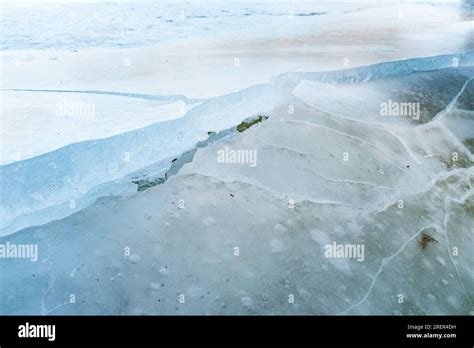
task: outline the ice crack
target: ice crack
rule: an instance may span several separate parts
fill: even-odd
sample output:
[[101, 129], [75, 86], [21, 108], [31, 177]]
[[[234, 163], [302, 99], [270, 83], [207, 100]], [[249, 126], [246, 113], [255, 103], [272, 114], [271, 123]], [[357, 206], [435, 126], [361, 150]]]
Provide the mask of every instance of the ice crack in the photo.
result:
[[422, 231], [428, 228], [432, 227], [436, 228], [437, 224], [434, 223], [422, 228], [415, 234], [405, 241], [401, 247], [393, 254], [383, 259], [380, 266], [371, 283], [368, 290], [361, 300], [355, 304], [354, 304], [345, 310], [339, 313], [339, 315], [347, 314], [348, 312], [357, 307], [366, 301], [368, 297], [371, 293], [379, 276], [384, 270], [385, 266], [387, 266], [393, 258], [394, 258], [402, 252], [403, 252], [407, 245], [419, 236]]

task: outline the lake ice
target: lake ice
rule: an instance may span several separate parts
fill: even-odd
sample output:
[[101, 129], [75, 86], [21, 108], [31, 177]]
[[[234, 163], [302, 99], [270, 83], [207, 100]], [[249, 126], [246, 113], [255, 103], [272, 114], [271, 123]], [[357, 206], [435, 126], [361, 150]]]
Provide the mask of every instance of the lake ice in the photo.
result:
[[[34, 5], [10, 4], [3, 11], [2, 76], [0, 243], [8, 253], [0, 259], [0, 314], [474, 314], [473, 192], [474, 86], [474, 59], [471, 9], [462, 2], [418, 2], [287, 4], [193, 4], [186, 8], [165, 3], [51, 4], [36, 12]], [[11, 250], [26, 250], [36, 245], [37, 257], [13, 257]], [[253, 124], [242, 132], [234, 128], [244, 120]], [[92, 13], [107, 8], [109, 15], [102, 20]]]

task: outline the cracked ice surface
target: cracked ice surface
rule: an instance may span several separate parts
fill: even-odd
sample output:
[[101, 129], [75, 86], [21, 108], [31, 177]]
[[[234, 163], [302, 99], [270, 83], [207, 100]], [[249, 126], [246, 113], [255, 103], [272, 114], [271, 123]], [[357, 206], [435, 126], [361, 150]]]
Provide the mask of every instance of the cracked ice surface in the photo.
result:
[[[474, 75], [473, 68], [459, 67], [387, 77], [353, 84], [324, 84], [312, 74], [302, 75], [283, 86], [282, 97], [270, 112], [270, 118], [246, 131], [197, 150], [193, 160], [164, 184], [129, 197], [107, 197], [65, 219], [26, 229], [9, 236], [10, 243], [38, 243], [40, 255], [39, 262], [9, 259], [2, 263], [1, 312], [11, 314], [303, 314], [473, 314], [474, 272], [473, 234], [474, 218], [474, 171], [472, 165], [472, 129], [464, 129], [473, 119], [474, 84], [468, 82]], [[410, 117], [380, 116], [380, 104], [388, 100], [421, 102], [421, 116], [417, 121]], [[334, 242], [365, 245], [365, 260], [325, 257], [325, 246]], [[218, 162], [218, 151], [226, 147], [231, 150], [251, 150], [257, 153], [257, 164]], [[423, 249], [419, 242], [423, 233], [434, 239]], [[75, 303], [68, 302], [71, 294], [75, 295]], [[290, 295], [294, 295], [294, 304], [288, 301]], [[433, 120], [444, 109], [443, 117]], [[178, 301], [183, 293], [185, 302]]]
[[[63, 218], [89, 205], [101, 196], [134, 194], [136, 186], [130, 182], [135, 178], [152, 173], [157, 175], [169, 169], [170, 162], [206, 139], [209, 131], [218, 132], [234, 126], [246, 118], [267, 113], [280, 101], [279, 88], [286, 94], [294, 87], [299, 99], [323, 112], [330, 103], [332, 116], [342, 113], [346, 119], [365, 120], [371, 125], [378, 122], [379, 100], [386, 101], [387, 96], [362, 84], [357, 85], [359, 93], [326, 85], [315, 87], [318, 82], [352, 83], [447, 67], [472, 65], [472, 14], [468, 5], [464, 10], [458, 1], [398, 1], [368, 2], [331, 0], [312, 2], [215, 3], [197, 2], [186, 3], [140, 2], [140, 6], [128, 3], [49, 4], [35, 7], [8, 0], [4, 7], [4, 35], [0, 36], [1, 58], [0, 97], [2, 101], [0, 139], [0, 235], [4, 236], [26, 228]], [[409, 94], [393, 80], [387, 79], [383, 90], [393, 90], [389, 97], [422, 102], [421, 118], [424, 122], [445, 109], [454, 98], [451, 92], [431, 95], [412, 89]], [[441, 138], [468, 139], [462, 146], [469, 147], [472, 127], [468, 109], [453, 107], [442, 124], [449, 129], [437, 128]], [[333, 176], [318, 172], [333, 187], [342, 182], [352, 193], [358, 180], [368, 191], [354, 198], [356, 204], [378, 187], [391, 192], [391, 183]], [[352, 141], [376, 150], [389, 146], [393, 152], [404, 154], [409, 144], [392, 140], [376, 142], [377, 148], [361, 137], [366, 130], [358, 127], [358, 133], [351, 133]], [[461, 95], [455, 105], [469, 101], [470, 82], [462, 93], [463, 75], [451, 75], [448, 82]], [[317, 132], [344, 138], [345, 129], [325, 122], [311, 126]], [[63, 103], [95, 108], [95, 114], [57, 110]], [[301, 135], [312, 120], [289, 119], [288, 124]], [[444, 144], [433, 150], [423, 143], [417, 144], [428, 158], [445, 149]], [[395, 127], [379, 131], [382, 138], [389, 130], [394, 138], [401, 139]], [[421, 88], [428, 92], [431, 79], [418, 79]], [[413, 137], [427, 136], [425, 127], [413, 131]], [[271, 157], [276, 153], [268, 147], [283, 144], [273, 143], [263, 150]], [[351, 114], [351, 108], [365, 111], [363, 116]], [[364, 104], [365, 99], [374, 101], [371, 111]], [[380, 161], [397, 164], [391, 156]], [[428, 133], [435, 138], [439, 137], [433, 130]], [[414, 162], [421, 161], [413, 154]]]

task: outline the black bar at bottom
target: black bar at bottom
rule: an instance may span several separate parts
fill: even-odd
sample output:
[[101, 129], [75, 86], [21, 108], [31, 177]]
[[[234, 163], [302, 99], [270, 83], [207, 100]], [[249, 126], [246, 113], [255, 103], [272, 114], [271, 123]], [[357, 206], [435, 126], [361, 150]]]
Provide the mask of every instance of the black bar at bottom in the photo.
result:
[[[163, 344], [216, 344], [243, 343], [266, 344], [338, 344], [346, 345], [363, 344], [422, 345], [473, 346], [474, 317], [462, 316], [238, 316], [72, 316], [1, 316], [0, 321], [0, 347], [5, 348], [18, 345], [97, 344], [129, 344], [134, 345], [154, 343]], [[43, 325], [54, 325], [54, 341], [52, 335], [52, 327]], [[18, 337], [27, 335], [31, 337]]]

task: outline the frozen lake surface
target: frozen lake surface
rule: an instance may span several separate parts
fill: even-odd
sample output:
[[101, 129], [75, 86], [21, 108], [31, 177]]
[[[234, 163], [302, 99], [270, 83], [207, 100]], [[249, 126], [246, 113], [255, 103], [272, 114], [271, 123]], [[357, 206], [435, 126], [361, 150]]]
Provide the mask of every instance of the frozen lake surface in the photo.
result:
[[[473, 191], [472, 144], [474, 83], [473, 68], [458, 67], [388, 77], [367, 82], [333, 85], [322, 84], [317, 75], [307, 74], [281, 77], [276, 83], [280, 86], [280, 103], [269, 111], [270, 118], [244, 132], [199, 149], [192, 160], [165, 183], [130, 197], [103, 197], [90, 206], [64, 219], [24, 230], [2, 239], [16, 245], [31, 243], [38, 245], [38, 261], [8, 259], [1, 263], [3, 281], [2, 300], [4, 313], [67, 314], [450, 314], [472, 314], [473, 264]], [[379, 103], [393, 97], [393, 89], [419, 97], [425, 108], [417, 121], [410, 117], [380, 116]], [[362, 245], [365, 251], [354, 258], [327, 256], [328, 245]], [[219, 160], [219, 152], [252, 151], [257, 161]], [[467, 138], [456, 134], [456, 124], [471, 130]], [[321, 99], [325, 94], [330, 102], [322, 105]], [[444, 112], [442, 116], [433, 120], [433, 115]], [[457, 105], [448, 109], [453, 98]], [[465, 85], [463, 95], [456, 97]]]
[[[6, 3], [2, 7], [0, 170], [0, 245], [35, 244], [38, 248], [38, 260], [7, 258], [0, 260], [1, 281], [0, 314], [473, 314], [474, 269], [473, 234], [474, 55], [472, 9], [464, 2], [350, 2], [182, 3], [148, 2], [52, 4], [47, 5]], [[328, 245], [363, 245], [365, 254], [358, 258], [330, 257], [324, 252]], [[240, 134], [235, 128], [241, 122], [259, 116], [270, 117]]]

